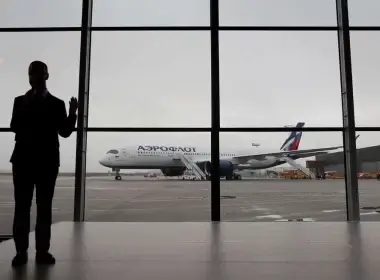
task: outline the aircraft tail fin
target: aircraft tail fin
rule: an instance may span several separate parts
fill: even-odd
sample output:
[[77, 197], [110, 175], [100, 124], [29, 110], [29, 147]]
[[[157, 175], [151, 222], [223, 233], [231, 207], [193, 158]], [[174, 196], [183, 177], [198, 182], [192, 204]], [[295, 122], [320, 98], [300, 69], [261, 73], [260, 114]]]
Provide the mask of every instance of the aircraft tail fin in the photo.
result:
[[[292, 131], [289, 135], [288, 137], [282, 145], [280, 150], [283, 151], [294, 151], [298, 150], [299, 146], [302, 136], [302, 131]], [[298, 122], [296, 126], [297, 128], [301, 128], [306, 124], [303, 122]]]

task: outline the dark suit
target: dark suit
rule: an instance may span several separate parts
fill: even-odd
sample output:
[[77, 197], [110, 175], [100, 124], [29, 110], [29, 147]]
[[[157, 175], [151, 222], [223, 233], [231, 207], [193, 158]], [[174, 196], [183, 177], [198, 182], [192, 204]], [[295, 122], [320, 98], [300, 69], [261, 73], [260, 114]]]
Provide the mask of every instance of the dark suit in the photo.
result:
[[76, 119], [76, 115], [67, 117], [66, 107], [64, 102], [47, 92], [45, 96], [34, 97], [31, 90], [24, 95], [15, 98], [11, 123], [11, 129], [15, 134], [15, 146], [11, 157], [14, 187], [15, 209], [13, 227], [13, 235], [17, 252], [24, 252], [28, 250], [29, 244], [30, 218], [30, 212], [34, 189], [36, 185], [37, 219], [35, 232], [36, 236], [36, 250], [41, 252], [48, 251], [50, 247], [50, 243], [52, 216], [52, 202], [56, 180], [60, 166], [59, 135], [66, 138], [70, 136], [75, 127]]

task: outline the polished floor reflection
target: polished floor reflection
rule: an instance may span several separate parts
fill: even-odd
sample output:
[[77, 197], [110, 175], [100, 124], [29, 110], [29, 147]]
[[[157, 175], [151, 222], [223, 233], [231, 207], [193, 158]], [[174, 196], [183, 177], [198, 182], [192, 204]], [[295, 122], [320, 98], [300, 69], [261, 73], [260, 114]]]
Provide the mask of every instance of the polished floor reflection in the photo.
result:
[[[183, 280], [205, 279], [209, 280], [216, 279], [319, 279], [379, 279], [380, 271], [380, 238], [379, 240], [380, 223], [333, 223], [323, 222], [311, 223], [307, 222], [247, 223], [232, 222], [228, 223], [105, 223], [98, 222], [81, 223], [62, 222], [53, 226], [52, 251], [57, 259], [57, 264], [50, 268], [35, 265], [33, 250], [29, 250], [30, 260], [25, 269], [13, 270], [10, 265], [14, 252], [13, 240], [0, 243], [0, 279], [108, 279], [179, 279]], [[35, 245], [31, 234], [31, 249]]]

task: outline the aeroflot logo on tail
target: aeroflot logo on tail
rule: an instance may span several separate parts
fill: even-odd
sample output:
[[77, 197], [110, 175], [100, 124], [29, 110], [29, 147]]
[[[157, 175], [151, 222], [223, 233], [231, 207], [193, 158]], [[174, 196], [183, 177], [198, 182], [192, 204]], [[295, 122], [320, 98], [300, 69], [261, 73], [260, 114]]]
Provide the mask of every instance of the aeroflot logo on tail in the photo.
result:
[[143, 146], [139, 145], [137, 150], [140, 151], [169, 151], [176, 152], [174, 151], [192, 152], [196, 152], [196, 148], [194, 147], [190, 147], [172, 146]]

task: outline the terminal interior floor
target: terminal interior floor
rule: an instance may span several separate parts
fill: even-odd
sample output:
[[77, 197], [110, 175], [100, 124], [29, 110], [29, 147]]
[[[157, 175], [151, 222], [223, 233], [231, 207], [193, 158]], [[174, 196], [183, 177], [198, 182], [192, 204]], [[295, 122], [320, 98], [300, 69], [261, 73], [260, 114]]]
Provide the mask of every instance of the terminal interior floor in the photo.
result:
[[[29, 251], [29, 264], [22, 269], [12, 269], [10, 264], [14, 253], [13, 240], [0, 243], [0, 279], [34, 279], [38, 280], [59, 279], [114, 279], [166, 279], [194, 280], [199, 279], [215, 280], [232, 279], [264, 279], [328, 279], [332, 280], [339, 279], [379, 279], [380, 271], [380, 223], [363, 222], [359, 223], [333, 222], [320, 222], [246, 223], [234, 222], [226, 223], [125, 223], [89, 222], [83, 223], [61, 222], [53, 226], [52, 237], [52, 251], [58, 262], [52, 267], [37, 266], [34, 262], [34, 250]], [[30, 234], [32, 250], [34, 246], [34, 234]]]

